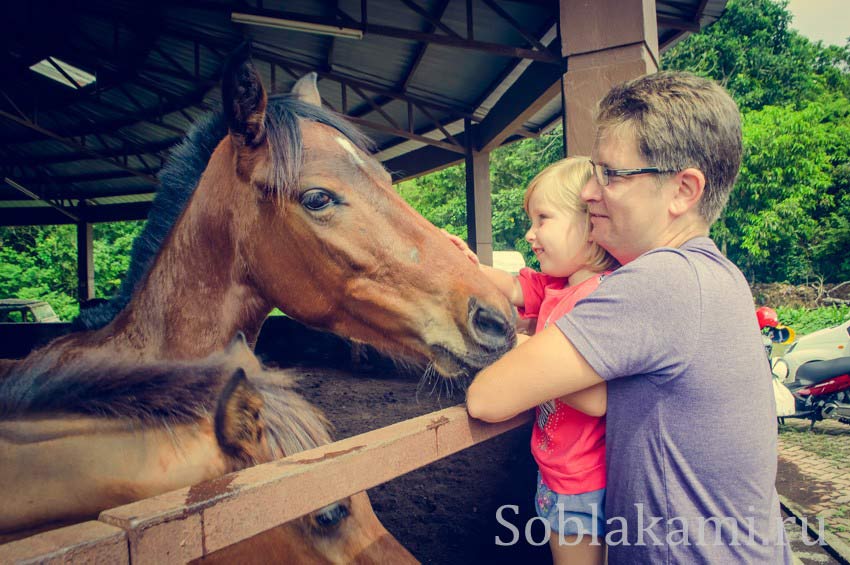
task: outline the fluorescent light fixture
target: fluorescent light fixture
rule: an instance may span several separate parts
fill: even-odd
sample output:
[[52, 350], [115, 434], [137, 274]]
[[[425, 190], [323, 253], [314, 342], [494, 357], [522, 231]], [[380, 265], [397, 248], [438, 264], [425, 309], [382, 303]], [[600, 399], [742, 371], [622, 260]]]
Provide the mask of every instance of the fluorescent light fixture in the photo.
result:
[[[37, 73], [75, 89], [84, 87], [95, 82], [96, 78], [95, 76], [55, 57], [48, 57], [31, 66], [30, 69]], [[76, 84], [67, 78], [57, 67], [58, 65]]]
[[279, 18], [243, 13], [234, 12], [231, 15], [231, 21], [238, 23], [309, 33], [354, 39], [362, 39], [363, 35], [362, 30], [350, 28]]

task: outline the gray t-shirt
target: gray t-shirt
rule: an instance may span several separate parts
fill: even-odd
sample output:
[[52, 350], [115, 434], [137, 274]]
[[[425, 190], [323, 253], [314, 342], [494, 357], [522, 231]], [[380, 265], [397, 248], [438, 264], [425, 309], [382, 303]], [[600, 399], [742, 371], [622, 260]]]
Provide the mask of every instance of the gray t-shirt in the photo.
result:
[[722, 255], [708, 237], [694, 238], [679, 248], [660, 248], [647, 253], [605, 278], [597, 289], [556, 324], [608, 385], [608, 402], [606, 442], [608, 480], [605, 509], [610, 563], [790, 563], [791, 555], [783, 530], [775, 484], [777, 464], [777, 429], [770, 371], [764, 351], [747, 282], [738, 269]]

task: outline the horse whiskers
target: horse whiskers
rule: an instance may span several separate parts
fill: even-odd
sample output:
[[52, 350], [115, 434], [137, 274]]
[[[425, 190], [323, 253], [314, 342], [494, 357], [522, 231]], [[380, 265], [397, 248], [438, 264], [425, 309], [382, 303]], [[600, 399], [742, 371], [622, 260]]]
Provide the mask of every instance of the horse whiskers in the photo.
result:
[[[432, 361], [426, 367], [418, 383], [417, 383], [415, 399], [418, 404], [419, 400], [419, 394], [423, 389], [426, 385], [431, 383], [435, 376], [439, 379], [439, 377]], [[432, 388], [431, 394], [433, 394], [433, 390]]]

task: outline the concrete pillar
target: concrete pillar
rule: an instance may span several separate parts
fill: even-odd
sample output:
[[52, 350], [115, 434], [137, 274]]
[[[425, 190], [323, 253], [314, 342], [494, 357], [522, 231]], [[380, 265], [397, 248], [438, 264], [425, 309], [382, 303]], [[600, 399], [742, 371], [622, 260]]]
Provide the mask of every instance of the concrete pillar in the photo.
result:
[[77, 223], [77, 245], [78, 259], [77, 266], [78, 288], [77, 296], [80, 304], [95, 297], [94, 271], [93, 256], [93, 225], [89, 223]]
[[[466, 189], [468, 244], [472, 250], [476, 252], [481, 263], [492, 266], [493, 260], [492, 218], [491, 197], [491, 186], [489, 174], [489, 152], [478, 152], [468, 146], [466, 158]], [[471, 131], [468, 127], [465, 131]]]
[[568, 71], [564, 77], [565, 121], [566, 155], [590, 155], [594, 139], [593, 119], [597, 103], [612, 85], [657, 71], [659, 62], [655, 0], [560, 0], [560, 22], [562, 55], [567, 58]]

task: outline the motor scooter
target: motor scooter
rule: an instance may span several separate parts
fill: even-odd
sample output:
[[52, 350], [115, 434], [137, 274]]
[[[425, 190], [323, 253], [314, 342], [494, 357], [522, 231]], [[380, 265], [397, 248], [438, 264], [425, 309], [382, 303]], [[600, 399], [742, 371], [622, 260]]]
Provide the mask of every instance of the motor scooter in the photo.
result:
[[[784, 423], [785, 418], [807, 419], [811, 421], [810, 430], [820, 420], [833, 419], [850, 426], [850, 357], [840, 357], [835, 359], [810, 361], [803, 364], [796, 370], [795, 379], [790, 382], [782, 383], [779, 375], [774, 372], [774, 387], [784, 387], [794, 398], [793, 413], [788, 413], [789, 409], [780, 407], [782, 391], [775, 388], [779, 423]], [[757, 312], [757, 317], [764, 336], [766, 350], [770, 358], [773, 343], [790, 343], [794, 338], [793, 330], [779, 323], [775, 311], [763, 306]], [[773, 363], [774, 369], [778, 363]]]

